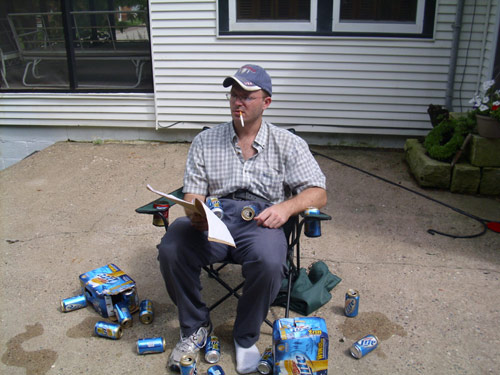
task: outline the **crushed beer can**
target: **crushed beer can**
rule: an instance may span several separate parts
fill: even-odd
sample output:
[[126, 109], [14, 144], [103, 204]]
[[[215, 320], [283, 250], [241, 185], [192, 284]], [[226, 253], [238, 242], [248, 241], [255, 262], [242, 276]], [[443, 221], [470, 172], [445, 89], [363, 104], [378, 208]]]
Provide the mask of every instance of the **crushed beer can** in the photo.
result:
[[217, 363], [220, 359], [221, 355], [220, 346], [220, 342], [217, 336], [212, 335], [208, 339], [205, 348], [205, 359], [208, 363], [212, 364]]
[[209, 197], [207, 197], [206, 202], [207, 205], [212, 212], [221, 220], [223, 216], [223, 212], [221, 204], [218, 198], [213, 196]]
[[102, 321], [98, 321], [95, 325], [94, 330], [97, 335], [103, 337], [112, 339], [117, 340], [121, 338], [123, 333], [122, 328], [119, 324]]
[[151, 338], [139, 339], [137, 342], [137, 350], [138, 354], [142, 355], [149, 354], [162, 353], [165, 351], [166, 345], [165, 339], [162, 337], [157, 337], [155, 338]]
[[225, 375], [225, 373], [222, 368], [222, 367], [218, 365], [216, 365], [209, 367], [207, 371], [207, 375]]
[[61, 302], [61, 311], [63, 312], [67, 312], [72, 311], [83, 308], [87, 306], [87, 302], [86, 298], [84, 294], [76, 296], [75, 296], [64, 299]]
[[195, 375], [197, 374], [196, 365], [196, 360], [195, 356], [189, 355], [185, 355], [181, 357], [180, 362], [180, 371], [181, 375]]
[[152, 301], [147, 299], [142, 301], [141, 301], [140, 305], [139, 320], [144, 324], [151, 324], [154, 318], [154, 314]]
[[257, 371], [261, 374], [266, 375], [271, 374], [273, 371], [273, 359], [272, 346], [268, 346], [270, 347], [267, 347], [262, 355], [257, 367]]
[[359, 359], [365, 355], [372, 351], [377, 347], [379, 342], [378, 338], [374, 335], [367, 335], [356, 342], [351, 346], [350, 350], [351, 354], [354, 358]]
[[114, 306], [116, 317], [119, 323], [123, 328], [127, 328], [131, 327], [133, 323], [132, 316], [129, 309], [128, 309], [124, 304], [120, 303]]
[[359, 305], [360, 296], [359, 291], [353, 289], [349, 289], [346, 293], [345, 298], [345, 308], [344, 312], [347, 317], [355, 317], [358, 315]]

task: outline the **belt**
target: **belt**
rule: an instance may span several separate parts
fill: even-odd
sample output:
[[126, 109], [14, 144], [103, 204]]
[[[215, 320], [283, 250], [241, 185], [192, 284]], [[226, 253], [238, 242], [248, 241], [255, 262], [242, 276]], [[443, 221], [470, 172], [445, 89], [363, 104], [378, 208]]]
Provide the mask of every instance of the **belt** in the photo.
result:
[[224, 199], [228, 199], [244, 201], [254, 201], [266, 203], [270, 203], [268, 202], [270, 201], [260, 196], [256, 195], [252, 193], [247, 190], [238, 190], [220, 198]]

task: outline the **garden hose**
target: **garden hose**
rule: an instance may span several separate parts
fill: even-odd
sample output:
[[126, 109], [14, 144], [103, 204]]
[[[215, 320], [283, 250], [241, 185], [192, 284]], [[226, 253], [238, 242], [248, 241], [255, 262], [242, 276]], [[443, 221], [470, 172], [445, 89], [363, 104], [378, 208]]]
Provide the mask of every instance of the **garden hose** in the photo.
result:
[[316, 156], [317, 155], [345, 166], [375, 178], [420, 196], [431, 201], [446, 207], [458, 213], [475, 220], [482, 225], [482, 229], [480, 233], [469, 235], [457, 235], [441, 232], [433, 229], [429, 229], [426, 231], [432, 235], [437, 234], [453, 238], [459, 238], [461, 239], [478, 237], [484, 234], [489, 229], [497, 233], [500, 233], [500, 222], [498, 221], [484, 219], [469, 213], [426, 195], [410, 188], [401, 185], [382, 177], [362, 169], [336, 159], [313, 150], [311, 150], [312, 154]]

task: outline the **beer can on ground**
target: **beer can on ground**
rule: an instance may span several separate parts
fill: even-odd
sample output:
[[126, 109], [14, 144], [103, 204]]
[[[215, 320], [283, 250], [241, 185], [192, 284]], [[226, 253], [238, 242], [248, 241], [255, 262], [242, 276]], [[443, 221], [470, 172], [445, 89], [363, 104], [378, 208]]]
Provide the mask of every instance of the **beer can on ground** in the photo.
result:
[[225, 373], [222, 368], [222, 367], [218, 365], [216, 365], [209, 367], [207, 371], [207, 375], [225, 375]]
[[208, 338], [207, 343], [205, 347], [205, 360], [209, 363], [213, 364], [218, 362], [219, 361], [221, 356], [220, 347], [220, 342], [217, 336], [212, 335]]
[[215, 215], [221, 219], [222, 219], [223, 215], [223, 212], [221, 204], [218, 198], [213, 196], [211, 197], [207, 197], [206, 202], [206, 203], [209, 208]]
[[94, 329], [95, 333], [99, 336], [117, 340], [121, 338], [123, 333], [122, 328], [119, 324], [102, 321], [98, 321], [96, 324]]
[[153, 203], [153, 207], [159, 211], [153, 214], [153, 225], [161, 227], [165, 226], [165, 221], [168, 225], [169, 210], [170, 206], [171, 205], [167, 204]]
[[189, 355], [185, 355], [181, 357], [180, 362], [180, 369], [181, 375], [195, 375], [197, 374], [196, 367], [196, 360], [194, 356]]
[[248, 205], [244, 207], [243, 208], [241, 212], [241, 217], [246, 221], [251, 221], [257, 214], [257, 207], [254, 205]]
[[307, 217], [312, 215], [319, 214], [320, 210], [314, 207], [310, 207], [304, 211], [305, 220], [304, 233], [307, 237], [317, 237], [321, 236], [321, 224], [319, 220], [307, 219]]
[[353, 289], [349, 289], [346, 293], [345, 298], [345, 315], [348, 317], [354, 317], [358, 315], [359, 305], [359, 300], [360, 296], [359, 291]]
[[75, 296], [64, 299], [61, 302], [61, 311], [63, 312], [67, 312], [76, 310], [87, 306], [87, 302], [86, 298], [84, 294], [76, 296]]
[[119, 303], [114, 305], [115, 316], [122, 327], [127, 328], [131, 327], [133, 323], [132, 316], [128, 307], [121, 303]]
[[257, 367], [257, 369], [259, 373], [264, 375], [271, 374], [273, 371], [273, 358], [272, 347], [270, 346], [265, 349], [265, 350], [261, 358]]
[[165, 339], [162, 337], [157, 337], [155, 338], [151, 338], [139, 339], [137, 342], [137, 350], [138, 354], [142, 355], [147, 354], [162, 353], [165, 351], [166, 345]]
[[359, 359], [370, 352], [375, 349], [378, 345], [379, 339], [374, 335], [367, 335], [353, 344], [350, 349], [351, 355], [356, 358]]
[[153, 305], [151, 300], [145, 300], [141, 301], [140, 306], [139, 320], [144, 324], [151, 324], [154, 318]]

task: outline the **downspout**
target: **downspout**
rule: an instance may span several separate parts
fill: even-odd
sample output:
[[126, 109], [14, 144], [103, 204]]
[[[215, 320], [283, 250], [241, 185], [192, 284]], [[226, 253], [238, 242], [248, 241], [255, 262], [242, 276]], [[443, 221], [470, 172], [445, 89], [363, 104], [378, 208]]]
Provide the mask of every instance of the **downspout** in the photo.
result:
[[451, 50], [449, 67], [447, 83], [446, 95], [445, 100], [445, 106], [450, 112], [453, 110], [452, 103], [453, 98], [455, 77], [457, 61], [458, 53], [458, 49], [462, 24], [462, 19], [464, 7], [465, 0], [458, 0], [457, 7], [457, 11], [454, 25], [453, 26], [453, 36]]

